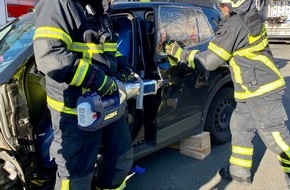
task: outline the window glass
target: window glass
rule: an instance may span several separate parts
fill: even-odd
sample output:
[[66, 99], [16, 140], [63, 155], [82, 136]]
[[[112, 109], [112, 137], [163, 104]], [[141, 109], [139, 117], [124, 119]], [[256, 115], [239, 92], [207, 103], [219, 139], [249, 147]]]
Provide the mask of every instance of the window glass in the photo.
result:
[[158, 23], [157, 40], [156, 51], [160, 54], [164, 54], [163, 50], [162, 45], [164, 41], [177, 41], [180, 46], [183, 47], [198, 44], [203, 42], [214, 36], [214, 34], [205, 14], [203, 12], [201, 8], [197, 7], [191, 7], [169, 6], [161, 6], [158, 11]]
[[214, 33], [209, 23], [207, 18], [204, 14], [201, 9], [197, 9], [196, 12], [196, 17], [198, 22], [197, 23], [198, 26], [199, 42], [203, 42], [208, 40], [208, 39], [213, 37], [214, 35]]
[[0, 41], [0, 73], [5, 72], [5, 69], [10, 65], [12, 61], [18, 57], [24, 51], [26, 47], [31, 45], [33, 42], [33, 37], [35, 28], [34, 23], [34, 21], [28, 18], [24, 17], [22, 19], [18, 21], [18, 20], [14, 22], [12, 20], [11, 24], [7, 24], [0, 33], [1, 40]]

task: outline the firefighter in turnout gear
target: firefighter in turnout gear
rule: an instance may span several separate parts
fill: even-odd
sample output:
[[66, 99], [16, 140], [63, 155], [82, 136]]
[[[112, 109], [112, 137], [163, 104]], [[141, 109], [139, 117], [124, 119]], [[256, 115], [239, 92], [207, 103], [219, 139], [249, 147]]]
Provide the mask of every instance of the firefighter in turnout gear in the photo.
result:
[[232, 135], [232, 153], [229, 162], [229, 166], [225, 167], [220, 170], [220, 174], [224, 179], [237, 181], [243, 184], [251, 184], [251, 172], [253, 152], [253, 139], [257, 132], [268, 148], [277, 154], [288, 185], [290, 185], [289, 181], [290, 167], [290, 139], [289, 132], [286, 125], [287, 117], [282, 101], [282, 97], [285, 89], [285, 81], [275, 63], [269, 46], [263, 17], [257, 9], [255, 0], [214, 0], [218, 4], [223, 14], [223, 18], [217, 31], [215, 36], [210, 43], [206, 51], [200, 52], [197, 50], [187, 50], [183, 49], [175, 42], [169, 42], [164, 45], [165, 52], [179, 61], [185, 63], [190, 67], [202, 70], [214, 70], [228, 61], [235, 90], [234, 94], [237, 104], [236, 108], [231, 116], [230, 127]]
[[[129, 74], [131, 71], [130, 66], [122, 56], [118, 53], [115, 35], [110, 28], [108, 16], [105, 12], [109, 6], [107, 0], [41, 0], [36, 7], [36, 29], [34, 37], [34, 47], [36, 63], [39, 70], [45, 74], [46, 81], [47, 103], [51, 113], [54, 132], [54, 138], [50, 148], [50, 155], [56, 162], [57, 168], [55, 189], [86, 190], [97, 189], [123, 189], [126, 185], [126, 177], [131, 168], [133, 160], [133, 152], [131, 138], [127, 122], [125, 116], [113, 123], [101, 129], [94, 131], [86, 131], [78, 129], [76, 110], [77, 99], [84, 93], [89, 90], [97, 92], [101, 96], [106, 96], [111, 94], [118, 89], [113, 78], [117, 69], [126, 70]], [[102, 156], [97, 165], [97, 170], [95, 173], [95, 165], [97, 161], [98, 153], [102, 142]], [[93, 8], [88, 10], [89, 4]], [[128, 75], [126, 79], [131, 78]]]

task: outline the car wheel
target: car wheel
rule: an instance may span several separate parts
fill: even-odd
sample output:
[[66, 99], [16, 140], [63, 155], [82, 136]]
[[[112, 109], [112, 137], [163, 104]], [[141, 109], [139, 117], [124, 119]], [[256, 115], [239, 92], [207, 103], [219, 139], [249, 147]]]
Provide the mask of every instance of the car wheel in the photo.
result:
[[227, 142], [231, 140], [231, 134], [229, 124], [230, 124], [230, 120], [233, 110], [235, 109], [236, 103], [234, 99], [234, 93], [233, 88], [227, 87], [222, 89], [217, 93], [212, 102], [207, 116], [206, 126], [206, 130], [210, 132], [211, 142], [213, 144], [222, 144]]

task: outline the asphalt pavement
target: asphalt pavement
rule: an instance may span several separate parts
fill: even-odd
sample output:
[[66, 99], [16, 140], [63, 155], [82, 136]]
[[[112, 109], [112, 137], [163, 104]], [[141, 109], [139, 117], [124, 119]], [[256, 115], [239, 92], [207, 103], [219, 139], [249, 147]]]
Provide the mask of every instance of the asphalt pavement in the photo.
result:
[[[286, 184], [278, 161], [276, 155], [267, 149], [258, 136], [257, 137], [254, 142], [255, 149], [253, 158], [254, 164], [252, 169], [253, 183], [248, 186], [242, 186], [235, 182], [229, 182], [222, 180], [218, 174], [218, 170], [226, 164], [230, 156], [230, 143], [211, 147], [211, 154], [203, 160], [199, 160], [180, 154], [178, 150], [170, 148], [165, 148], [155, 153], [136, 161], [134, 165], [139, 167], [144, 170], [144, 172], [133, 176], [128, 180], [126, 190], [286, 190]], [[283, 102], [288, 116], [290, 120], [290, 44], [270, 44], [270, 47], [276, 60], [277, 64], [285, 78], [287, 86]], [[287, 121], [288, 128], [290, 128], [290, 122]]]

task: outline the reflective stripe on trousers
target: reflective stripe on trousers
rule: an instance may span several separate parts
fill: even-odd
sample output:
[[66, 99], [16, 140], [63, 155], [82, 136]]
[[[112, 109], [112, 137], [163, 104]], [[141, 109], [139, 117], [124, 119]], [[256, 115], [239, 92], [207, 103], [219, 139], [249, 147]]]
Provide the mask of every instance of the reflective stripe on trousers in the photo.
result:
[[241, 102], [237, 103], [237, 106], [232, 115], [231, 120], [230, 127], [232, 135], [232, 154], [230, 160], [231, 166], [230, 171], [233, 175], [241, 177], [250, 177], [250, 170], [252, 166], [253, 144], [253, 140], [257, 132], [267, 147], [277, 155], [282, 163], [288, 163], [288, 165], [284, 165], [281, 169], [285, 172], [290, 171], [289, 162], [290, 164], [290, 152], [289, 148], [290, 140], [289, 132], [285, 123], [287, 116], [282, 101], [282, 92], [278, 92], [259, 99], [246, 102]]

